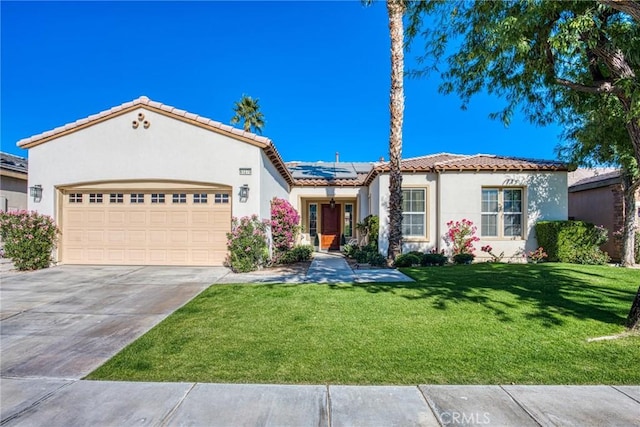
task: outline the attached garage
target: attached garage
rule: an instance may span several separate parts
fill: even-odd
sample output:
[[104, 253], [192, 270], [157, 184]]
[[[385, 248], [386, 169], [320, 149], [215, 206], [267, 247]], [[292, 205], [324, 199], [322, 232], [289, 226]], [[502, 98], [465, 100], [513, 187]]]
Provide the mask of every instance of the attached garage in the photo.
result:
[[225, 187], [198, 186], [161, 182], [138, 182], [123, 184], [104, 183], [99, 185], [76, 186], [59, 190], [61, 205], [61, 261], [66, 264], [166, 265], [195, 266], [222, 265], [226, 256], [226, 233], [230, 231], [231, 217], [231, 190]]
[[226, 233], [230, 231], [232, 217], [256, 216], [269, 219], [272, 197], [287, 198], [293, 179], [271, 140], [141, 96], [134, 100], [18, 142], [20, 147], [29, 149], [29, 187], [41, 188], [41, 195], [28, 201], [28, 208], [53, 217], [62, 232], [53, 258], [58, 264], [222, 266], [227, 256]]

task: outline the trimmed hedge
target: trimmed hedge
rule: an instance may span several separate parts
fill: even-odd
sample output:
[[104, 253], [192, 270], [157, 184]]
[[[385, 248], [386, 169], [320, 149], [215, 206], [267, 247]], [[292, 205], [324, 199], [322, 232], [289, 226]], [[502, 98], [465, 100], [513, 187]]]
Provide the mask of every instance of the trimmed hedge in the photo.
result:
[[582, 221], [566, 220], [568, 221], [540, 221], [535, 226], [538, 244], [548, 254], [548, 261], [555, 262], [563, 262], [581, 264], [606, 264], [609, 260], [609, 256], [598, 247], [607, 241], [607, 230], [594, 224]]

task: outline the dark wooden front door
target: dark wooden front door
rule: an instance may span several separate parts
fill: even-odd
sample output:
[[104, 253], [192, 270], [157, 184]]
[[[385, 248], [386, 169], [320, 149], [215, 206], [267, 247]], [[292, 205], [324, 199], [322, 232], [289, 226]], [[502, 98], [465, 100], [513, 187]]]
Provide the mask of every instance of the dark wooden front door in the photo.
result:
[[322, 204], [321, 211], [321, 249], [339, 249], [340, 241], [340, 217], [341, 205], [336, 203], [334, 207], [332, 207], [328, 204]]

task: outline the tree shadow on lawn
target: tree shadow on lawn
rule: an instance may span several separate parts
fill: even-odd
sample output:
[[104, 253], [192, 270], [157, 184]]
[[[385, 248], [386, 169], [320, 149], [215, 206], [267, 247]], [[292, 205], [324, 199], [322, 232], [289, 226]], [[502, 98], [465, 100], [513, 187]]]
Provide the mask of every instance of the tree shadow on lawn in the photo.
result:
[[[507, 322], [514, 321], [511, 315], [516, 312], [519, 304], [524, 304], [532, 308], [523, 315], [530, 320], [537, 320], [547, 327], [559, 326], [564, 323], [563, 317], [569, 316], [580, 319], [589, 319], [622, 326], [626, 320], [616, 307], [630, 305], [634, 294], [631, 289], [627, 290], [601, 286], [594, 283], [600, 279], [615, 281], [615, 278], [595, 273], [566, 268], [556, 264], [539, 265], [527, 264], [519, 265], [486, 263], [467, 266], [432, 267], [403, 269], [403, 272], [414, 278], [416, 282], [386, 283], [361, 283], [350, 285], [335, 285], [334, 289], [360, 288], [372, 293], [398, 293], [403, 298], [410, 300], [430, 300], [433, 307], [442, 310], [447, 310], [450, 305], [466, 302], [482, 305], [492, 311], [499, 320]], [[506, 295], [503, 301], [495, 291], [506, 292], [513, 297]]]

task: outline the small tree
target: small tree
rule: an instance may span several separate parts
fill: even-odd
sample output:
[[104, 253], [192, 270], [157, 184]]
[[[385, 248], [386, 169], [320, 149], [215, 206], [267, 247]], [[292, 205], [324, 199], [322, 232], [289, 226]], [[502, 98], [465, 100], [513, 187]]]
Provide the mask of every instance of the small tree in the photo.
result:
[[299, 224], [300, 220], [300, 216], [293, 206], [286, 200], [274, 197], [271, 202], [271, 218], [270, 222], [274, 253], [275, 262], [278, 262], [281, 255], [294, 247], [300, 228]]
[[19, 270], [34, 270], [50, 267], [52, 253], [59, 232], [53, 219], [46, 215], [42, 215], [34, 211], [30, 212], [24, 210], [15, 212], [0, 212], [0, 235], [4, 242], [5, 256], [12, 259], [15, 267]]

